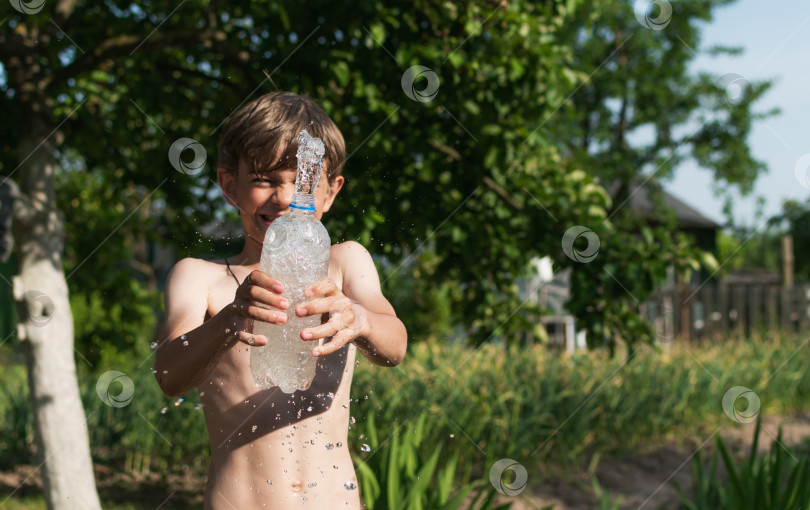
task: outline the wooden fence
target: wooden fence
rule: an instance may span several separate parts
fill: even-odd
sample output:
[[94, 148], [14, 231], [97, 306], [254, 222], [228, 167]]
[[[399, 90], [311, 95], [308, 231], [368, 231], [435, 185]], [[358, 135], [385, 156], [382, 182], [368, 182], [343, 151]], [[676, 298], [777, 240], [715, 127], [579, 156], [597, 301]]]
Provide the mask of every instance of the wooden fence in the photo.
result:
[[700, 287], [687, 287], [654, 293], [640, 308], [641, 316], [653, 323], [658, 341], [667, 341], [677, 338], [687, 341], [721, 336], [738, 335], [748, 336], [754, 333], [778, 330], [787, 333], [810, 331], [810, 282], [786, 287], [779, 285], [742, 284], [724, 285], [707, 285]]

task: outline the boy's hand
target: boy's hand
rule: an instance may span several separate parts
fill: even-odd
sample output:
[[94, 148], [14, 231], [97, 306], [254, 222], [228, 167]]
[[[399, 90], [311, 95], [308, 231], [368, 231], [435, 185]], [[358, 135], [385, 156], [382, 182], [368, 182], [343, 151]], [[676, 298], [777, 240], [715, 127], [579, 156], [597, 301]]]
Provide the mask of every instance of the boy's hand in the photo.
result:
[[277, 280], [259, 270], [253, 270], [237, 289], [233, 303], [230, 305], [234, 316], [232, 333], [236, 336], [238, 340], [249, 345], [263, 346], [267, 344], [267, 338], [262, 335], [253, 335], [253, 321], [258, 320], [273, 324], [283, 324], [287, 322], [287, 316], [285, 312], [274, 311], [271, 307], [284, 311], [290, 304], [281, 294], [284, 290], [283, 285]]
[[314, 315], [329, 314], [329, 320], [318, 327], [305, 329], [300, 333], [303, 340], [317, 340], [324, 338], [332, 337], [331, 342], [315, 347], [312, 352], [316, 356], [331, 354], [358, 337], [367, 337], [368, 322], [366, 309], [361, 305], [345, 296], [341, 290], [332, 279], [326, 278], [314, 284], [305, 290], [305, 294], [310, 300], [298, 306], [295, 311], [296, 315], [300, 317]]

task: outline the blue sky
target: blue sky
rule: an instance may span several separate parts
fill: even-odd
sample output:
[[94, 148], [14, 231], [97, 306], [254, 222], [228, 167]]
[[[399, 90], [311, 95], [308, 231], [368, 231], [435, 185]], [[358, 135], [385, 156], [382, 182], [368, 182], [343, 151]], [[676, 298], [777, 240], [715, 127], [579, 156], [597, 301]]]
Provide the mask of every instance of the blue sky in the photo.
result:
[[[756, 111], [764, 111], [777, 107], [782, 110], [781, 114], [755, 124], [749, 142], [754, 156], [768, 166], [768, 172], [760, 176], [750, 196], [741, 199], [736, 193], [733, 210], [736, 223], [755, 226], [756, 196], [762, 196], [767, 200], [763, 211], [766, 218], [778, 213], [782, 202], [788, 198], [804, 201], [810, 196], [810, 188], [801, 185], [795, 175], [796, 164], [800, 157], [810, 153], [810, 3], [806, 0], [779, 0], [771, 2], [760, 0], [740, 0], [733, 4], [716, 10], [714, 20], [702, 29], [702, 41], [691, 71], [710, 71], [719, 76], [728, 73], [735, 73], [750, 81], [774, 79], [775, 84], [762, 99]], [[689, 161], [676, 170], [674, 179], [664, 186], [674, 195], [719, 223], [724, 223], [721, 200], [713, 196], [711, 173]], [[744, 54], [734, 57], [710, 58], [703, 51], [714, 45], [739, 46], [744, 48]]]

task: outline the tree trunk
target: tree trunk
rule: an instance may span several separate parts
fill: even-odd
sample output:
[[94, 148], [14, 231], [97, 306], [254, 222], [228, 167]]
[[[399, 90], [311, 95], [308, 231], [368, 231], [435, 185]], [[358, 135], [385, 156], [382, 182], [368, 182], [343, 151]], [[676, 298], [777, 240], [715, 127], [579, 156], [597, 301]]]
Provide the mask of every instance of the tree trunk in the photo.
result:
[[64, 224], [62, 215], [56, 210], [54, 196], [54, 172], [58, 163], [55, 154], [59, 136], [37, 112], [29, 110], [22, 115], [28, 126], [23, 126], [19, 150], [20, 166], [17, 170], [20, 195], [15, 211], [14, 233], [18, 275], [14, 277], [14, 293], [20, 313], [20, 338], [23, 342], [27, 366], [31, 401], [35, 419], [36, 436], [45, 498], [49, 509], [101, 509], [96, 490], [86, 422], [78, 385], [74, 355], [73, 321], [62, 263]]

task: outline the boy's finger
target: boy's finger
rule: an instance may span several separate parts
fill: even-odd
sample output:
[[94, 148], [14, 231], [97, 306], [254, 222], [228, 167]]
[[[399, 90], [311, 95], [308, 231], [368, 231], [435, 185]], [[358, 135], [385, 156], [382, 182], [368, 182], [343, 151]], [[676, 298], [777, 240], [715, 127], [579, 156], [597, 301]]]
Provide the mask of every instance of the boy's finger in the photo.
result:
[[278, 280], [259, 270], [253, 270], [246, 278], [243, 283], [243, 285], [245, 284], [262, 287], [266, 289], [269, 289], [277, 293], [283, 293], [284, 289], [283, 284]]
[[246, 301], [258, 304], [263, 303], [279, 309], [285, 309], [290, 305], [287, 299], [278, 294], [259, 286], [251, 285], [242, 290], [237, 292], [240, 297]]
[[330, 278], [326, 278], [319, 281], [309, 287], [305, 291], [305, 296], [309, 298], [317, 296], [323, 296], [335, 291], [338, 290], [337, 284], [334, 280]]
[[300, 305], [296, 307], [295, 312], [297, 316], [302, 317], [311, 315], [322, 314], [330, 312], [332, 299], [326, 298], [317, 298]]
[[273, 324], [283, 324], [287, 322], [287, 315], [285, 312], [269, 310], [263, 307], [253, 305], [255, 306], [247, 306], [244, 310], [246, 316], [252, 319]]
[[262, 335], [255, 335], [244, 331], [239, 333], [238, 337], [239, 341], [248, 345], [253, 346], [263, 346], [267, 345], [268, 341], [266, 337]]
[[347, 344], [353, 337], [349, 334], [345, 334], [341, 332], [333, 337], [331, 341], [320, 346], [313, 348], [312, 354], [317, 357], [332, 354]]
[[327, 338], [334, 335], [340, 331], [340, 325], [338, 321], [330, 320], [319, 326], [302, 330], [300, 335], [303, 340], [317, 340], [323, 338]]

